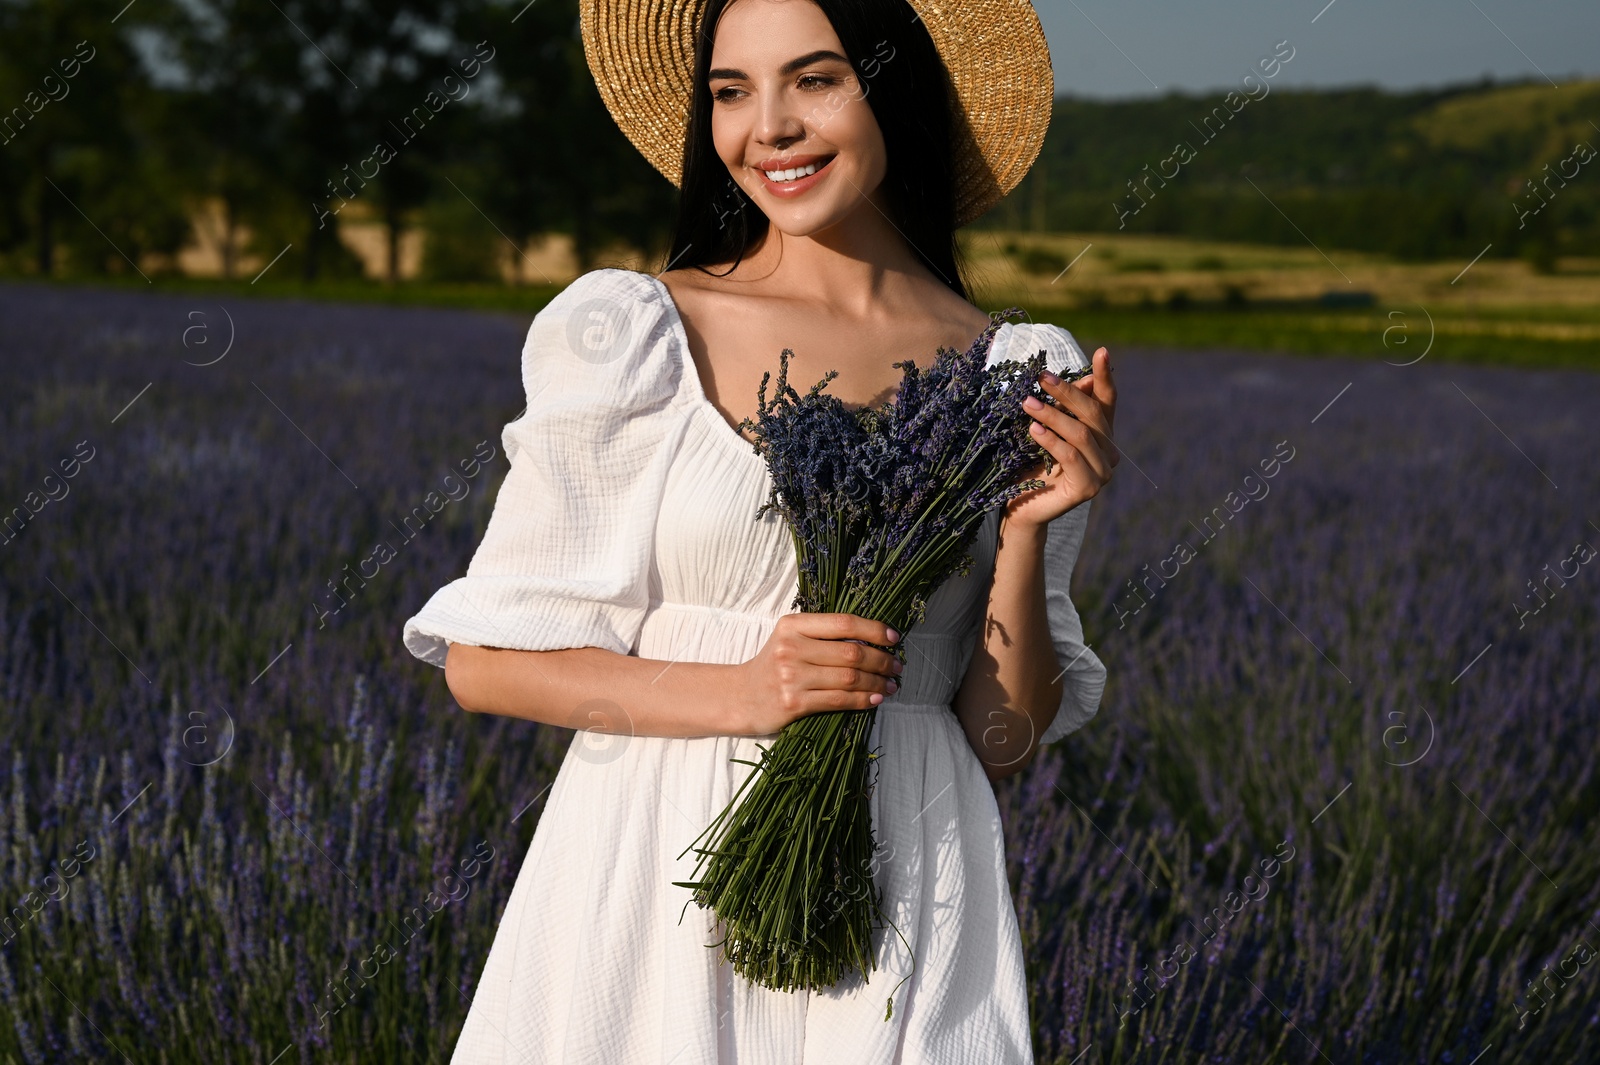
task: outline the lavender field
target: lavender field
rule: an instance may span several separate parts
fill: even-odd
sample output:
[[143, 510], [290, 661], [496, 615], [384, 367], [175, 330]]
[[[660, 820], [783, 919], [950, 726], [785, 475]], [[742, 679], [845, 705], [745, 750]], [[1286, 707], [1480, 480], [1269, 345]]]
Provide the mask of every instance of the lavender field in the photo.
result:
[[[1455, 367], [1433, 355], [1417, 363], [1118, 350], [1124, 461], [1094, 510], [1074, 589], [1089, 640], [1111, 673], [1099, 717], [999, 787], [1041, 1063], [1527, 1063], [1600, 1061], [1600, 783], [1592, 769], [1600, 739], [1599, 374]], [[400, 624], [471, 557], [505, 468], [499, 429], [523, 407], [518, 361], [527, 316], [0, 285], [0, 832], [0, 1063], [445, 1062], [570, 731], [459, 712], [437, 672], [403, 651]]]

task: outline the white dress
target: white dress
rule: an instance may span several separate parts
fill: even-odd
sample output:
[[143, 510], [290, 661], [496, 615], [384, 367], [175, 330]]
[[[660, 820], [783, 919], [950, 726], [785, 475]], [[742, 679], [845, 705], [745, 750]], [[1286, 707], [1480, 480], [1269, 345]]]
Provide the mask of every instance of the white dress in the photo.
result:
[[[872, 744], [883, 751], [870, 801], [884, 906], [916, 955], [915, 974], [895, 992], [893, 1018], [885, 1021], [886, 999], [912, 965], [900, 936], [886, 926], [874, 936], [878, 970], [819, 992], [780, 992], [753, 985], [716, 960], [714, 923], [674, 881], [694, 880], [694, 854], [679, 856], [725, 806], [759, 756], [758, 737], [668, 738], [577, 732], [554, 781], [474, 994], [452, 1065], [603, 1063], [607, 1065], [1022, 1065], [1033, 1061], [1021, 944], [1005, 867], [1002, 827], [992, 787], [949, 706], [972, 655], [993, 569], [997, 511], [985, 520], [968, 575], [953, 577], [930, 598], [926, 621], [909, 634], [903, 685], [878, 711]], [[528, 408], [503, 431], [510, 468], [466, 576], [442, 588], [404, 628], [405, 645], [422, 660], [443, 666], [448, 642], [531, 650], [595, 646], [652, 660], [738, 664], [757, 654], [780, 616], [792, 612], [797, 580], [792, 542], [778, 514], [752, 517], [769, 495], [766, 463], [704, 396], [676, 308], [660, 280], [630, 271], [600, 270], [580, 277], [535, 317], [522, 356]], [[1062, 705], [1041, 741], [1050, 742], [1083, 725], [1098, 709], [1106, 671], [1083, 639], [1067, 589], [1089, 509], [1085, 503], [1050, 524], [1046, 597], [1052, 638], [1064, 674]], [[1051, 370], [1087, 365], [1072, 337], [1053, 325], [1007, 324], [997, 333], [990, 361], [1046, 349]], [[611, 730], [627, 728], [626, 712], [602, 699], [579, 710]]]

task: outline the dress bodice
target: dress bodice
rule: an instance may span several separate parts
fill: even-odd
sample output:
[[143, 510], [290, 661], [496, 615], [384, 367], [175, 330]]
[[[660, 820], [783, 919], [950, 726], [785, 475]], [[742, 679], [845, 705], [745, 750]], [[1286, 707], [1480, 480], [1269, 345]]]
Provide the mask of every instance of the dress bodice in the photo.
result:
[[[695, 661], [736, 665], [757, 655], [780, 616], [793, 611], [798, 579], [793, 543], [778, 513], [755, 514], [768, 499], [771, 483], [765, 462], [706, 397], [688, 347], [686, 331], [666, 285], [646, 274], [601, 269], [575, 281], [535, 318], [524, 350], [523, 375], [529, 405], [502, 436], [511, 465], [483, 540], [464, 577], [441, 589], [406, 627], [406, 643], [418, 656], [442, 666], [447, 642], [538, 650], [591, 645], [670, 663], [692, 652]], [[947, 709], [970, 662], [994, 567], [998, 511], [982, 523], [968, 573], [954, 575], [929, 597], [925, 619], [907, 634], [906, 667], [899, 690], [883, 707]], [[1089, 508], [1084, 504], [1052, 523], [1047, 540], [1047, 597], [1054, 646], [1067, 675], [1062, 708], [1044, 741], [1077, 727], [1097, 708], [1104, 669], [1082, 642], [1081, 624], [1066, 592]], [[1070, 336], [1055, 326], [1006, 323], [995, 333], [989, 363], [1045, 349], [1051, 370], [1087, 365]]]

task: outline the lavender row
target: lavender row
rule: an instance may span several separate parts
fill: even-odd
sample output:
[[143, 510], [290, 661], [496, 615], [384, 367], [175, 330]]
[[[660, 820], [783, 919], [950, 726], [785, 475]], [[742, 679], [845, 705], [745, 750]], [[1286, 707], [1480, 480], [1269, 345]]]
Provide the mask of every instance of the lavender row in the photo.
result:
[[[1098, 501], [1074, 583], [1087, 637], [1111, 675], [1101, 715], [1002, 791], [1014, 888], [1028, 952], [1041, 1059], [1125, 1061], [1437, 1062], [1591, 1060], [1600, 1052], [1596, 974], [1577, 963], [1579, 940], [1600, 946], [1600, 874], [1593, 753], [1600, 745], [1596, 573], [1579, 544], [1600, 546], [1599, 474], [1585, 452], [1600, 394], [1596, 376], [1204, 354], [1128, 353], [1119, 366], [1126, 459]], [[1298, 854], [1267, 879], [1261, 869], [1281, 843]]]
[[[0, 1060], [446, 1061], [569, 732], [460, 714], [435, 671], [403, 653], [399, 623], [464, 565], [481, 534], [505, 460], [479, 457], [523, 403], [517, 360], [526, 320], [486, 315], [0, 286], [0, 520], [22, 508], [0, 542], [0, 898], [15, 934], [0, 934]], [[1096, 504], [1074, 585], [1087, 636], [1111, 675], [1100, 716], [999, 788], [1041, 1061], [1532, 1062], [1600, 1057], [1595, 974], [1578, 944], [1600, 945], [1597, 749], [1596, 568], [1577, 544], [1600, 545], [1591, 429], [1600, 389], [1593, 375], [1117, 351], [1124, 461]]]

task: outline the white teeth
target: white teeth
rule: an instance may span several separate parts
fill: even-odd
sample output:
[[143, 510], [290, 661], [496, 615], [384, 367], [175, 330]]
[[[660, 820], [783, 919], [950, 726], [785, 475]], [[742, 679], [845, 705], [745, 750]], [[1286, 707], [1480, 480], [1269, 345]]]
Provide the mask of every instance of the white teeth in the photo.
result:
[[788, 183], [802, 177], [810, 176], [816, 173], [818, 169], [818, 165], [814, 163], [801, 168], [794, 168], [778, 171], [765, 171], [767, 178], [777, 183]]

